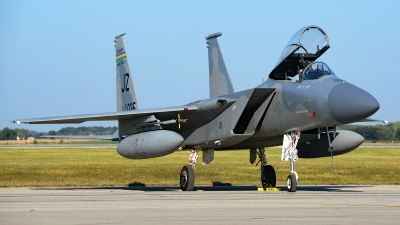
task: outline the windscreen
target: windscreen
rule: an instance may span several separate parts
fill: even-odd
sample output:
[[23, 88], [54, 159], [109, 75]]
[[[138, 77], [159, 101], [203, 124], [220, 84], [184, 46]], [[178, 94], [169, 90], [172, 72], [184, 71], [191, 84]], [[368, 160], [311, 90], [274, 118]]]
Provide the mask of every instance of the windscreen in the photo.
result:
[[330, 69], [328, 65], [322, 62], [314, 62], [305, 68], [304, 74], [303, 76], [303, 80], [313, 80], [318, 79], [323, 76], [326, 75], [335, 75], [333, 71]]

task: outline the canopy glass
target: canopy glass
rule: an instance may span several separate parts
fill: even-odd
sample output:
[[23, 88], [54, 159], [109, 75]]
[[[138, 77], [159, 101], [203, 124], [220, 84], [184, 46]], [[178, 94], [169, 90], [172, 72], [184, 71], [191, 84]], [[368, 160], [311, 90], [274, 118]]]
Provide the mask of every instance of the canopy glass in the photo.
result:
[[326, 51], [329, 47], [329, 39], [325, 31], [321, 28], [317, 26], [312, 25], [303, 28], [296, 32], [285, 47], [281, 54], [275, 67], [272, 71], [269, 76], [272, 79], [286, 79], [286, 77], [292, 77], [298, 74], [298, 71], [305, 68], [309, 64], [313, 62]]
[[313, 63], [309, 65], [305, 68], [303, 76], [303, 80], [313, 80], [318, 79], [323, 76], [326, 75], [335, 75], [333, 71], [330, 69], [328, 65], [322, 62], [313, 62]]

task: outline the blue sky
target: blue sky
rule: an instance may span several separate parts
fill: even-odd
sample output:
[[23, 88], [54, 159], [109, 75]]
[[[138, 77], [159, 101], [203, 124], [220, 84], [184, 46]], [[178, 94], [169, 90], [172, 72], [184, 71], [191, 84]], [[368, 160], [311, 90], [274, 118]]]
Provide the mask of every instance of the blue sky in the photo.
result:
[[[373, 117], [393, 121], [399, 121], [399, 96], [400, 78], [398, 74], [400, 46], [398, 42], [400, 35], [400, 1], [207, 1], [17, 1], [0, 1], [0, 127], [23, 128], [41, 131], [57, 130], [67, 125], [18, 125], [8, 122], [15, 119], [111, 112], [116, 111], [115, 63], [114, 36], [127, 32], [124, 41], [141, 109], [180, 105], [209, 97], [207, 49], [204, 37], [210, 33], [223, 32], [219, 40], [235, 91], [253, 88], [268, 76], [286, 43], [297, 30], [307, 25], [318, 25], [328, 33], [331, 47], [320, 59], [328, 64], [339, 77], [369, 92], [379, 101], [381, 108]], [[78, 125], [93, 126], [98, 125], [105, 126], [116, 125], [116, 122], [92, 122]]]

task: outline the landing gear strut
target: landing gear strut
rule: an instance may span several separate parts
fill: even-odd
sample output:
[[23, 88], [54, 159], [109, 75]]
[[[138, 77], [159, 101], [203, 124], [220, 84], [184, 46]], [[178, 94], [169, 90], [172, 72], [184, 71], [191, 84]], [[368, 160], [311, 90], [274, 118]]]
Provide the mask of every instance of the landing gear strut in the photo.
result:
[[194, 186], [195, 178], [195, 174], [194, 169], [195, 171], [195, 165], [197, 161], [198, 153], [195, 149], [191, 149], [190, 152], [189, 160], [188, 164], [183, 167], [180, 174], [180, 186], [183, 192], [184, 191], [192, 191]]
[[274, 169], [271, 165], [267, 165], [267, 162], [264, 148], [260, 148], [257, 153], [260, 159], [259, 160], [256, 165], [257, 166], [261, 161], [261, 180], [262, 186], [264, 190], [269, 187], [276, 187], [276, 174]]
[[290, 161], [290, 165], [291, 173], [288, 177], [287, 180], [287, 184], [288, 192], [295, 192], [297, 188], [298, 175], [294, 170], [294, 163], [298, 158], [297, 152], [298, 154], [298, 152], [296, 148], [297, 146], [298, 141], [300, 137], [300, 132], [292, 132], [284, 135], [284, 137], [282, 149], [282, 154], [281, 159], [284, 161]]

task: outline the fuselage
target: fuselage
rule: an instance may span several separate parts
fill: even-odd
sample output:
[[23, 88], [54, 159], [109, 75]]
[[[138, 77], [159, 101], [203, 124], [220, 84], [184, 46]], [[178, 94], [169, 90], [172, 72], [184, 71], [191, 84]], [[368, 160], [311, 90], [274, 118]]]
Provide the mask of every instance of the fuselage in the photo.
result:
[[260, 132], [272, 136], [290, 131], [301, 131], [308, 130], [320, 127], [329, 127], [359, 121], [368, 117], [375, 113], [379, 108], [379, 104], [375, 98], [367, 92], [341, 79], [334, 75], [327, 75], [315, 80], [305, 80], [301, 82], [283, 81], [278, 81], [268, 80], [259, 87], [268, 88], [272, 87], [276, 89], [276, 95], [272, 101], [262, 125]]
[[[252, 111], [246, 108], [241, 112], [236, 112], [240, 115], [238, 120], [234, 112], [245, 107], [248, 102], [240, 102], [246, 94], [245, 92], [235, 95], [225, 96], [236, 99], [236, 102], [210, 122], [196, 129], [185, 139], [185, 146], [190, 147], [194, 147], [222, 149], [240, 149], [266, 147], [281, 145], [283, 134], [293, 131], [306, 131], [321, 128], [332, 127], [343, 124], [359, 121], [368, 117], [375, 113], [379, 108], [379, 104], [375, 98], [367, 92], [339, 78], [333, 74], [320, 76], [316, 79], [298, 81], [288, 80], [275, 80], [269, 79], [260, 85], [255, 89], [264, 89], [273, 90], [267, 99], [265, 99], [260, 106]], [[249, 120], [249, 124], [241, 130], [237, 128], [243, 116], [247, 113], [254, 117], [261, 108], [264, 111], [258, 113], [260, 118], [258, 123], [253, 125], [254, 129], [251, 129], [251, 124], [254, 119]], [[221, 140], [218, 146], [214, 144], [209, 140]], [[308, 138], [302, 138], [301, 141], [308, 141]], [[225, 126], [227, 122], [230, 126]], [[265, 109], [262, 108], [263, 104]]]
[[[269, 106], [262, 122], [262, 126], [250, 138], [243, 142], [231, 147], [240, 149], [261, 146], [269, 147], [282, 144], [282, 135], [291, 131], [305, 131], [319, 128], [332, 127], [343, 124], [360, 121], [374, 114], [379, 108], [379, 104], [375, 98], [367, 92], [341, 79], [334, 75], [328, 75], [315, 80], [306, 80], [301, 82], [268, 80], [259, 86], [262, 88], [276, 88], [276, 93]], [[308, 141], [302, 138], [300, 142]]]

